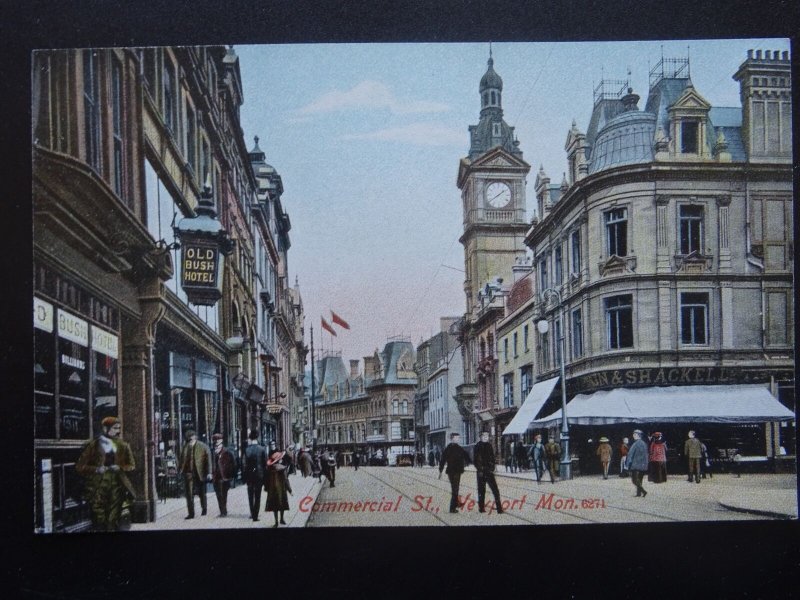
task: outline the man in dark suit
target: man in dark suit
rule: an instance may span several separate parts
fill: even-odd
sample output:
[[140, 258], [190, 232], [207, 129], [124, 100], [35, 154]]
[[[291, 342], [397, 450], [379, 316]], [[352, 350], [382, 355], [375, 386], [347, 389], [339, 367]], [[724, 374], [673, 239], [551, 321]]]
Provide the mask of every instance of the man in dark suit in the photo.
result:
[[262, 488], [265, 484], [265, 472], [267, 457], [266, 449], [258, 443], [258, 431], [252, 430], [249, 435], [248, 445], [245, 450], [244, 467], [243, 476], [247, 486], [248, 498], [251, 517], [253, 521], [259, 521], [258, 517]]
[[488, 484], [494, 496], [496, 513], [503, 514], [502, 505], [499, 492], [494, 473], [496, 464], [494, 451], [492, 446], [489, 442], [490, 433], [485, 431], [481, 433], [481, 438], [474, 448], [473, 454], [477, 475], [478, 497], [479, 512], [485, 513], [485, 501], [486, 485]]
[[457, 513], [459, 488], [461, 475], [464, 472], [466, 463], [469, 462], [469, 455], [460, 444], [460, 434], [456, 433], [452, 433], [450, 437], [451, 441], [446, 447], [441, 456], [439, 467], [439, 478], [441, 478], [442, 472], [445, 468], [451, 485], [450, 513]]
[[181, 469], [185, 479], [185, 491], [188, 513], [186, 519], [191, 519], [195, 517], [193, 497], [195, 493], [200, 496], [201, 515], [207, 515], [206, 482], [211, 481], [210, 462], [210, 449], [206, 444], [198, 440], [194, 430], [186, 430], [186, 442], [181, 453]]
[[211, 437], [214, 444], [213, 462], [212, 481], [217, 499], [221, 517], [227, 516], [227, 497], [231, 482], [236, 474], [236, 462], [233, 453], [223, 445], [223, 435], [216, 433]]

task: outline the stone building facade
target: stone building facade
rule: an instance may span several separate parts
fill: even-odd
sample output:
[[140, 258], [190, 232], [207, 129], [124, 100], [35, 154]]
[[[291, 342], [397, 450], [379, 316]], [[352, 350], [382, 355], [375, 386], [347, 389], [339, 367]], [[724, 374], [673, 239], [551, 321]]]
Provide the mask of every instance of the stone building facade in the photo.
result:
[[[230, 446], [239, 447], [249, 428], [259, 427], [258, 353], [253, 351], [257, 323], [258, 291], [254, 276], [253, 207], [258, 205], [257, 184], [241, 134], [239, 111], [243, 99], [237, 55], [230, 47], [205, 47], [44, 50], [33, 55], [33, 186], [35, 423], [36, 529], [43, 532], [81, 530], [88, 526], [88, 513], [74, 465], [85, 443], [99, 433], [99, 422], [106, 416], [119, 416], [137, 465], [130, 478], [137, 495], [130, 514], [133, 521], [154, 521], [159, 497], [165, 493], [159, 483], [169, 476], [170, 457], [178, 453], [188, 427], [206, 441], [218, 430]], [[192, 304], [181, 284], [181, 250], [174, 228], [195, 215], [206, 185], [227, 241], [219, 275], [221, 298], [213, 305]]]
[[414, 397], [417, 381], [414, 365], [414, 348], [409, 341], [389, 340], [381, 353], [377, 349], [372, 356], [364, 357], [364, 371], [359, 373], [359, 360], [351, 360], [348, 370], [339, 352], [327, 352], [316, 362], [314, 406], [317, 427], [319, 431], [318, 445], [340, 451], [348, 462], [353, 451], [365, 453], [369, 459], [386, 461], [390, 464], [396, 464], [398, 459], [412, 455], [415, 447], [414, 412]]
[[[689, 77], [689, 59], [662, 59], [651, 71], [646, 107], [639, 109], [639, 96], [622, 81], [611, 88], [605, 80], [598, 86], [588, 130], [584, 134], [573, 124], [566, 141], [567, 169], [562, 185], [553, 187], [543, 170], [537, 176], [536, 191], [539, 213], [524, 240], [534, 256], [536, 299], [546, 287], [559, 290], [563, 304], [534, 302], [528, 313], [533, 320], [543, 313], [550, 323], [551, 337], [537, 341], [536, 378], [558, 376], [557, 341], [562, 330], [566, 337], [567, 396], [613, 387], [762, 383], [789, 408], [794, 409], [793, 380], [794, 359], [791, 116], [791, 77], [788, 53], [752, 51], [733, 77], [740, 85], [741, 107], [712, 107]], [[778, 454], [780, 446], [794, 453], [793, 424], [721, 426], [704, 424], [702, 433], [716, 449], [739, 448], [745, 454], [770, 458]], [[685, 437], [685, 427], [664, 425], [657, 428], [675, 443]], [[596, 438], [601, 431], [590, 429], [581, 438]], [[619, 437], [622, 432], [606, 427], [602, 433]], [[572, 452], [582, 451], [580, 439]]]

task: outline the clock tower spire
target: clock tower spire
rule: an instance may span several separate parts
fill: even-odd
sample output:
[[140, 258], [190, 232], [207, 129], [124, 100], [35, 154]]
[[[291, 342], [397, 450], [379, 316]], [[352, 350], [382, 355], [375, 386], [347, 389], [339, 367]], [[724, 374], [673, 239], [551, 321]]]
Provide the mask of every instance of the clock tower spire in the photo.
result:
[[468, 320], [476, 304], [478, 291], [487, 283], [500, 278], [507, 282], [513, 282], [512, 268], [518, 257], [524, 257], [526, 250], [523, 240], [530, 225], [526, 220], [525, 178], [531, 166], [522, 159], [522, 152], [514, 135], [514, 128], [504, 122], [502, 104], [503, 82], [495, 69], [491, 49], [487, 69], [480, 81], [479, 88], [481, 107], [478, 125], [469, 126], [470, 146], [468, 157], [461, 158], [457, 184], [462, 193], [464, 232], [460, 239], [464, 247], [465, 261], [465, 289]]

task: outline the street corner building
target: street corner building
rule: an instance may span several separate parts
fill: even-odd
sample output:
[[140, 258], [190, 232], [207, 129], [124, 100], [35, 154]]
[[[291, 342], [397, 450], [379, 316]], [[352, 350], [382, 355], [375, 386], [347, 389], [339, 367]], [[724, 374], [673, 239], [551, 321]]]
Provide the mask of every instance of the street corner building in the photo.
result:
[[41, 50], [34, 52], [32, 70], [34, 309], [35, 530], [39, 532], [76, 532], [91, 526], [83, 479], [74, 468], [84, 446], [99, 435], [104, 417], [118, 417], [137, 466], [129, 474], [133, 498], [126, 519], [135, 522], [155, 521], [158, 498], [181, 494], [176, 461], [189, 428], [207, 443], [214, 432], [222, 433], [225, 445], [241, 453], [250, 430], [283, 446], [294, 440], [290, 420], [292, 402], [302, 398], [302, 303], [297, 284], [292, 288], [288, 279], [289, 219], [281, 204], [282, 182], [257, 144], [248, 152], [238, 117], [243, 100], [238, 58], [233, 48], [208, 47]]
[[[594, 453], [601, 434], [618, 444], [636, 422], [649, 432], [658, 429], [668, 441], [668, 460], [678, 468], [678, 451], [691, 427], [714, 449], [712, 459], [726, 462], [738, 451], [754, 468], [795, 470], [793, 225], [791, 64], [788, 51], [750, 50], [735, 73], [718, 73], [739, 85], [741, 106], [713, 106], [703, 97], [704, 82], [690, 79], [690, 58], [661, 58], [649, 72], [649, 88], [644, 102], [628, 80], [601, 80], [586, 103], [589, 127], [584, 131], [574, 122], [564, 133], [565, 170], [557, 183], [541, 167], [534, 171], [535, 215], [529, 220], [525, 213], [525, 184], [530, 165], [522, 159], [523, 142], [503, 119], [502, 98], [516, 90], [505, 90], [491, 58], [479, 86], [480, 116], [478, 125], [470, 126], [470, 152], [459, 161], [457, 181], [463, 206], [466, 313], [458, 325], [465, 374], [455, 396], [460, 410], [473, 421], [463, 429], [470, 445], [481, 431], [490, 431], [497, 453], [507, 454], [512, 440], [528, 444], [536, 430], [552, 440], [563, 422], [557, 390], [566, 385], [567, 421], [572, 426], [570, 456], [574, 474], [600, 469]], [[610, 409], [624, 396], [637, 399], [625, 414]]]

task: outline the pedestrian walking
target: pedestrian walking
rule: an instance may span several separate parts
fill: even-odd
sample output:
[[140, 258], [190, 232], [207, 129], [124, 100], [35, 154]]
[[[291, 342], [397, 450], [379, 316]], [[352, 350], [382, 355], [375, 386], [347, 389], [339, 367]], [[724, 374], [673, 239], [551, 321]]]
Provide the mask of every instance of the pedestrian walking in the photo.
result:
[[312, 469], [312, 477], [316, 477], [320, 483], [323, 471], [322, 466], [322, 462], [321, 455], [318, 450], [313, 456]]
[[504, 513], [499, 492], [494, 473], [496, 465], [494, 450], [489, 442], [490, 432], [482, 432], [480, 441], [475, 446], [473, 451], [474, 463], [477, 475], [478, 499], [479, 512], [485, 513], [485, 496], [487, 483], [492, 492], [495, 500], [496, 513], [500, 514]]
[[244, 467], [244, 471], [243, 475], [247, 486], [248, 498], [251, 517], [253, 521], [259, 521], [258, 515], [260, 508], [261, 493], [265, 483], [267, 452], [265, 448], [258, 443], [258, 431], [252, 430], [249, 435], [248, 444], [245, 450]]
[[115, 417], [106, 417], [101, 422], [101, 434], [95, 439], [89, 442], [81, 454], [75, 466], [76, 471], [86, 479], [84, 493], [89, 505], [93, 529], [97, 531], [114, 531], [118, 529], [122, 510], [127, 497], [133, 499], [135, 495], [127, 474], [135, 469], [135, 463], [130, 446], [120, 438], [121, 428], [120, 420]]
[[288, 496], [292, 491], [288, 477], [288, 468], [283, 462], [285, 455], [285, 451], [279, 451], [275, 450], [270, 455], [266, 464], [267, 468], [265, 490], [267, 493], [267, 499], [265, 510], [273, 512], [275, 521], [273, 527], [276, 528], [281, 524], [286, 524], [284, 517], [285, 511], [289, 509]]
[[556, 477], [560, 475], [560, 469], [561, 447], [559, 443], [552, 437], [545, 446], [546, 465], [551, 477], [551, 482], [553, 482]]
[[700, 462], [703, 456], [703, 450], [701, 442], [695, 437], [695, 431], [691, 430], [688, 433], [688, 438], [684, 444], [684, 454], [687, 459], [688, 467], [687, 471], [688, 475], [688, 482], [694, 481], [699, 484], [700, 482]]
[[626, 460], [626, 468], [631, 474], [632, 482], [637, 489], [636, 497], [646, 497], [647, 492], [642, 485], [644, 474], [648, 469], [648, 450], [647, 445], [643, 438], [645, 434], [640, 430], [635, 430], [633, 433], [634, 442], [629, 449]]
[[611, 460], [612, 452], [612, 448], [607, 437], [603, 436], [599, 440], [599, 444], [596, 450], [596, 454], [600, 459], [601, 467], [603, 475], [603, 479], [607, 480], [608, 478], [609, 465]]
[[323, 475], [329, 480], [331, 489], [335, 487], [335, 483], [337, 463], [337, 459], [333, 450], [328, 450], [326, 454], [322, 459]]
[[355, 453], [354, 451], [352, 461], [352, 465], [354, 469], [354, 471], [357, 471], [359, 466], [360, 460], [359, 455], [356, 451]]
[[713, 478], [713, 464], [711, 460], [713, 453], [710, 448], [706, 443], [701, 441], [702, 457], [701, 455], [700, 465], [701, 477], [702, 479], [709, 478]]
[[619, 476], [621, 478], [627, 476], [626, 466], [626, 458], [628, 453], [629, 445], [629, 438], [625, 436], [619, 446], [620, 459]]
[[465, 470], [465, 466], [469, 461], [469, 456], [465, 449], [460, 445], [461, 436], [457, 433], [451, 433], [450, 438], [450, 443], [446, 446], [439, 462], [439, 479], [441, 479], [442, 471], [446, 468], [446, 472], [451, 486], [450, 513], [458, 513], [458, 500], [460, 481], [461, 476]]
[[191, 519], [195, 518], [194, 499], [195, 492], [200, 498], [201, 515], [207, 515], [206, 483], [212, 479], [210, 468], [210, 449], [206, 444], [198, 440], [195, 430], [186, 430], [186, 441], [182, 450], [181, 457], [181, 470], [184, 475], [185, 485], [185, 494], [187, 503], [188, 515], [184, 519]]
[[741, 478], [741, 455], [739, 450], [735, 448], [732, 460], [732, 473], [736, 475], [737, 478]]
[[661, 432], [654, 432], [651, 437], [651, 441], [649, 449], [649, 473], [648, 480], [655, 484], [667, 482], [667, 471], [666, 467], [667, 461], [667, 447], [666, 442]]
[[227, 516], [227, 498], [231, 483], [236, 474], [236, 461], [232, 452], [223, 445], [223, 435], [216, 433], [211, 436], [214, 446], [212, 469], [212, 482], [215, 492], [221, 517]]
[[298, 465], [301, 472], [304, 478], [313, 475], [313, 458], [311, 453], [308, 448], [303, 448], [300, 452], [298, 459]]
[[[532, 463], [532, 467], [535, 472], [537, 484], [540, 484], [543, 473], [546, 467], [550, 471], [546, 464], [547, 458], [545, 446], [542, 442], [542, 437], [540, 434], [536, 434], [534, 438], [534, 442], [530, 448], [529, 455]], [[554, 483], [553, 473], [550, 470], [551, 483]]]
[[515, 443], [514, 452], [516, 457], [517, 469], [521, 471], [523, 470], [527, 470], [528, 467], [527, 462], [527, 451], [525, 445], [523, 441], [520, 440]]

